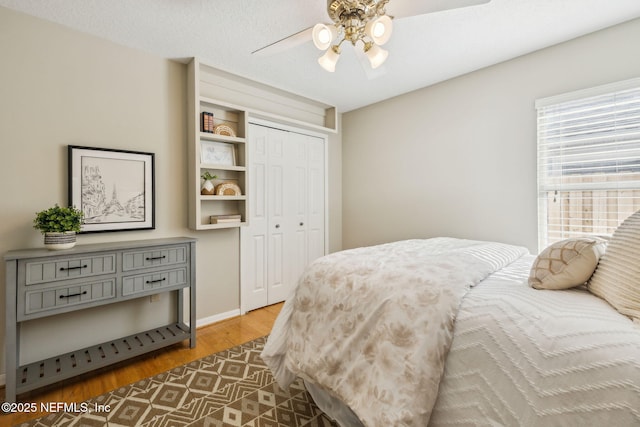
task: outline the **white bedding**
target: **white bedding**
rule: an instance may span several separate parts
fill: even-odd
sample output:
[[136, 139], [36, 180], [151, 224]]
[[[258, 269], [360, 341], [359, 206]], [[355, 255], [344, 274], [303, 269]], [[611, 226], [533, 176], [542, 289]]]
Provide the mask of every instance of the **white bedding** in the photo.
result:
[[496, 243], [447, 238], [408, 240], [338, 252], [316, 260], [304, 271], [289, 302], [293, 307], [285, 326], [286, 346], [276, 346], [279, 324], [275, 327], [263, 353], [263, 359], [272, 369], [280, 385], [286, 387], [295, 375], [326, 389], [347, 404], [367, 426], [405, 425], [418, 427], [426, 425], [435, 402], [447, 352], [451, 343], [454, 319], [462, 298], [470, 287], [527, 252], [524, 248]]
[[[534, 290], [525, 283], [533, 257], [519, 253], [517, 261], [494, 273], [469, 291], [461, 302], [455, 321], [454, 333], [435, 404], [430, 415], [429, 425], [546, 426], [596, 425], [625, 426], [640, 425], [640, 330], [606, 303], [585, 290], [547, 291]], [[344, 426], [362, 425], [345, 403], [344, 390], [338, 392], [317, 379], [316, 373], [292, 368], [292, 361], [287, 362], [294, 306], [291, 298], [284, 306], [262, 355], [281, 385], [285, 385], [297, 375], [304, 377], [310, 392], [320, 407]], [[382, 419], [363, 412], [363, 406], [355, 409], [366, 426], [419, 425], [419, 418], [384, 423]], [[363, 390], [353, 390], [354, 395], [366, 394], [373, 407], [384, 407], [384, 400], [363, 386]], [[316, 332], [306, 331], [294, 337], [294, 343]], [[397, 370], [406, 370], [406, 363], [396, 358]], [[320, 359], [333, 356], [326, 352]], [[422, 360], [430, 362], [428, 353]], [[368, 375], [375, 376], [376, 368]]]
[[609, 426], [640, 426], [640, 329], [627, 317], [620, 314], [607, 303], [583, 288], [564, 290], [536, 290], [527, 285], [527, 276], [534, 257], [529, 255], [487, 278], [467, 294], [458, 312], [452, 345], [447, 360], [438, 398], [429, 426], [462, 425], [487, 426]]

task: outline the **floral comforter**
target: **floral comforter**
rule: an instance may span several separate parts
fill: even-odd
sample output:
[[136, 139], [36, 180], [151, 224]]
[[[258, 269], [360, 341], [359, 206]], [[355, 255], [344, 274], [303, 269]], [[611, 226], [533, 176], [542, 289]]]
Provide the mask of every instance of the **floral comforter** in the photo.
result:
[[320, 387], [348, 405], [365, 426], [426, 426], [435, 403], [447, 353], [451, 345], [454, 321], [461, 301], [467, 291], [490, 274], [528, 253], [525, 248], [503, 244], [447, 238], [410, 240], [337, 252], [319, 259], [312, 263], [302, 276], [294, 293], [286, 302], [276, 322], [262, 355], [280, 385], [285, 388], [298, 376]]

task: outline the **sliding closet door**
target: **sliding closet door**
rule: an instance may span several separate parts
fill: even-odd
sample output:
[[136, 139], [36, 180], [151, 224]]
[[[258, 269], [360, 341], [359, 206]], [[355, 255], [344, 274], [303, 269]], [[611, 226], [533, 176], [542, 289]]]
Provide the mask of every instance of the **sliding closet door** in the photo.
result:
[[324, 174], [325, 166], [324, 149], [325, 139], [259, 125], [250, 124], [248, 141], [250, 193], [249, 214], [249, 225], [241, 228], [241, 308], [243, 312], [282, 301], [287, 298], [303, 270], [309, 262], [325, 253], [325, 233], [324, 229], [325, 213]]

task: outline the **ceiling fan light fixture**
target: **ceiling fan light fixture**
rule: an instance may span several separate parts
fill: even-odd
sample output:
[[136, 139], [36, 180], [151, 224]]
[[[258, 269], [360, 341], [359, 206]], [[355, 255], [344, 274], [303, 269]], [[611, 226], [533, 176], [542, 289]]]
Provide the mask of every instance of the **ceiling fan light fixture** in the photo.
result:
[[381, 65], [385, 62], [388, 56], [389, 52], [381, 48], [377, 45], [370, 42], [366, 44], [364, 50], [372, 68], [375, 69]]
[[327, 71], [330, 72], [335, 72], [335, 68], [340, 56], [340, 49], [338, 45], [334, 45], [326, 51], [324, 55], [319, 58], [318, 61], [319, 65]]
[[328, 25], [321, 23], [314, 25], [312, 32], [312, 39], [316, 47], [320, 50], [325, 50], [330, 47], [332, 42], [337, 38], [338, 32], [337, 28], [333, 25]]
[[387, 42], [391, 36], [393, 23], [391, 17], [386, 15], [385, 7], [390, 0], [327, 0], [327, 12], [335, 25], [317, 24], [312, 28], [312, 38], [316, 47], [322, 50], [328, 49], [323, 56], [318, 59], [319, 64], [327, 71], [334, 72], [340, 53], [340, 47], [343, 42], [348, 41], [355, 47], [360, 42], [364, 44], [363, 50], [369, 61], [372, 68], [377, 68], [388, 58], [388, 52], [379, 47]]
[[393, 25], [390, 17], [386, 15], [382, 15], [368, 22], [365, 27], [365, 33], [375, 44], [380, 45], [384, 45], [390, 38], [392, 33], [392, 29]]

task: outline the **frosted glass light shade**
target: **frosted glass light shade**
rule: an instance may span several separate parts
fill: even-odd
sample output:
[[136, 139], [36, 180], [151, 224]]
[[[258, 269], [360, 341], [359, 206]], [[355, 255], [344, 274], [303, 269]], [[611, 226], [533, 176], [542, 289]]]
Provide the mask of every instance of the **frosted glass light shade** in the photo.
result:
[[390, 17], [386, 15], [383, 15], [379, 17], [368, 22], [365, 27], [365, 33], [375, 44], [379, 45], [383, 45], [390, 39], [392, 32], [392, 21]]
[[388, 51], [385, 50], [374, 44], [366, 51], [366, 55], [368, 58], [373, 69], [377, 68], [385, 62], [388, 56]]
[[312, 32], [312, 39], [316, 47], [320, 50], [324, 50], [328, 49], [333, 41], [337, 36], [337, 30], [336, 26], [319, 23], [314, 26]]
[[318, 62], [322, 68], [329, 72], [335, 72], [335, 68], [339, 57], [339, 51], [336, 51], [333, 46], [332, 48], [328, 49], [325, 54], [318, 59]]

